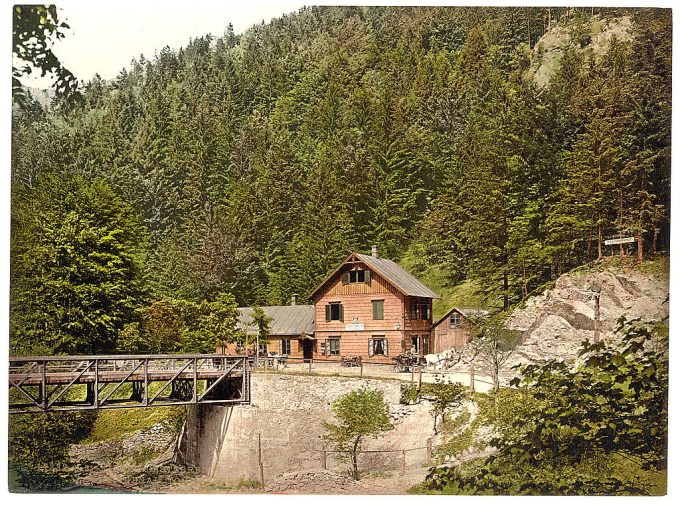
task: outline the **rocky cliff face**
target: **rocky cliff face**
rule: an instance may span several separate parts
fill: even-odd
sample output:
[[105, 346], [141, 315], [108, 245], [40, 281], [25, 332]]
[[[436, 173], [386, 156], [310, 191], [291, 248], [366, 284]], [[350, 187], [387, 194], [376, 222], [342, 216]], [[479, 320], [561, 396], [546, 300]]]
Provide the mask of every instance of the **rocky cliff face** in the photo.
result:
[[522, 332], [522, 343], [510, 359], [509, 364], [523, 363], [554, 358], [574, 362], [581, 342], [593, 339], [595, 326], [595, 295], [600, 292], [600, 337], [605, 340], [613, 339], [619, 318], [623, 316], [628, 320], [640, 318], [645, 321], [657, 321], [669, 316], [668, 298], [669, 282], [667, 275], [650, 274], [631, 269], [612, 269], [562, 275], [556, 282], [554, 288], [545, 291], [542, 295], [529, 298], [524, 307], [514, 311], [507, 322], [508, 327]]
[[632, 40], [632, 19], [628, 16], [609, 19], [603, 19], [596, 15], [574, 22], [559, 24], [541, 38], [534, 48], [534, 54], [528, 74], [539, 87], [545, 86], [557, 71], [560, 65], [561, 60], [568, 48], [574, 48], [585, 56], [592, 55], [597, 61], [604, 56], [610, 47], [611, 41], [615, 38], [620, 42], [628, 42]]

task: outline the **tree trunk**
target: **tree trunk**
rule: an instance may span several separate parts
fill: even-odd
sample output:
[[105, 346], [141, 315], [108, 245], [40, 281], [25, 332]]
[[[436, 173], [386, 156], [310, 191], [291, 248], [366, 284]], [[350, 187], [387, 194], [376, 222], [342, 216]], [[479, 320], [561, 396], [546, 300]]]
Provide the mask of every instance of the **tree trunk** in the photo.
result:
[[353, 471], [353, 477], [355, 480], [359, 480], [358, 461], [358, 457], [357, 453], [360, 440], [360, 437], [357, 437], [354, 444], [351, 456]]
[[637, 262], [642, 264], [643, 260], [643, 240], [642, 231], [638, 229], [637, 236]]
[[507, 270], [504, 270], [503, 275], [503, 309], [504, 311], [508, 310], [509, 306], [509, 297], [508, 293], [509, 287], [508, 273]]
[[602, 244], [603, 240], [602, 235], [602, 227], [601, 223], [598, 223], [598, 257], [597, 259], [598, 261], [602, 259]]
[[[619, 215], [619, 239], [621, 240], [623, 237], [623, 190], [619, 189], [620, 198]], [[619, 245], [620, 253], [620, 258], [624, 258], [624, 249], [622, 241]]]
[[655, 257], [657, 253], [657, 241], [659, 232], [659, 228], [654, 227], [653, 240], [653, 253]]
[[552, 8], [548, 7], [548, 26], [547, 30], [549, 34], [551, 31], [551, 9]]
[[531, 49], [531, 41], [530, 22], [530, 9], [525, 7], [527, 19], [527, 36], [529, 48]]
[[600, 294], [599, 292], [595, 295], [594, 324], [594, 342], [598, 344], [600, 337]]

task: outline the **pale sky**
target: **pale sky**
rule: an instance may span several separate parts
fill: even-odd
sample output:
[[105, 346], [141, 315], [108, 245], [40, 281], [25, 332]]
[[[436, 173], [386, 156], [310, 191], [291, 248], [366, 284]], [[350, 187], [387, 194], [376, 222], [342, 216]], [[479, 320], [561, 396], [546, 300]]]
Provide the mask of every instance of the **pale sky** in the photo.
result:
[[[132, 0], [97, 1], [55, 0], [60, 15], [70, 26], [65, 38], [55, 43], [52, 49], [66, 67], [80, 80], [88, 81], [97, 72], [105, 79], [112, 79], [125, 67], [129, 67], [130, 61], [142, 54], [149, 59], [166, 45], [174, 49], [186, 46], [190, 39], [210, 33], [215, 36], [221, 36], [231, 21], [236, 33], [241, 33], [251, 26], [262, 21], [267, 22], [286, 13], [294, 12], [306, 4], [301, 0], [260, 0], [225, 2], [206, 0], [184, 1]], [[50, 79], [35, 77], [21, 79], [27, 85], [42, 88], [50, 87]]]

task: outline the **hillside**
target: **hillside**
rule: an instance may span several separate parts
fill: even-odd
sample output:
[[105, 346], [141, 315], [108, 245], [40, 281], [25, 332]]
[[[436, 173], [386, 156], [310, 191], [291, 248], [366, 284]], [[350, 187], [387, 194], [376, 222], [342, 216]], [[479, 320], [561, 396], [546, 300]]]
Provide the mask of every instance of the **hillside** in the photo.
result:
[[[29, 336], [26, 327], [44, 328], [49, 312], [32, 317], [30, 304], [44, 279], [29, 270], [35, 251], [50, 251], [46, 232], [64, 223], [67, 180], [86, 194], [111, 191], [131, 215], [124, 236], [134, 238], [131, 272], [123, 278], [144, 286], [149, 301], [171, 298], [198, 301], [231, 292], [238, 305], [283, 304], [295, 293], [304, 298], [349, 251], [366, 251], [376, 243], [385, 257], [401, 262], [415, 258], [415, 275], [433, 278], [449, 304], [479, 306], [467, 288], [478, 287], [489, 305], [509, 307], [557, 275], [595, 258], [598, 226], [604, 236], [642, 231], [644, 255], [668, 245], [670, 113], [670, 17], [665, 10], [577, 9], [553, 9], [552, 31], [545, 33], [542, 8], [397, 7], [309, 7], [236, 35], [229, 27], [221, 37], [198, 36], [185, 47], [134, 60], [113, 80], [91, 79], [83, 88], [80, 106], [37, 114], [34, 109], [15, 112], [12, 144], [14, 309], [26, 319], [13, 319], [12, 336]], [[107, 216], [107, 202], [84, 197], [80, 215]], [[604, 146], [616, 155], [598, 177], [592, 154]], [[603, 198], [606, 189], [626, 187], [622, 202]], [[54, 223], [34, 223], [44, 208], [53, 210]], [[118, 332], [134, 313], [126, 310], [125, 319], [111, 323]], [[453, 288], [462, 281], [468, 285], [460, 297]], [[587, 56], [589, 47], [599, 56], [593, 64]], [[583, 44], [574, 55], [565, 49]], [[630, 183], [644, 180], [645, 188]]]

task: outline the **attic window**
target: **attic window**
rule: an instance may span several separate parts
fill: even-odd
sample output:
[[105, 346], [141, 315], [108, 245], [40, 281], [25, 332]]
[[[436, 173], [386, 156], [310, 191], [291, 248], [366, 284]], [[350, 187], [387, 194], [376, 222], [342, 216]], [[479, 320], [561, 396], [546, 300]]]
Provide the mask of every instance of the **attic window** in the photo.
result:
[[370, 270], [354, 269], [349, 271], [348, 271], [343, 274], [343, 284], [356, 283], [370, 283]]
[[460, 323], [460, 316], [458, 313], [454, 312], [450, 315], [449, 323], [451, 328], [455, 328], [459, 327]]

